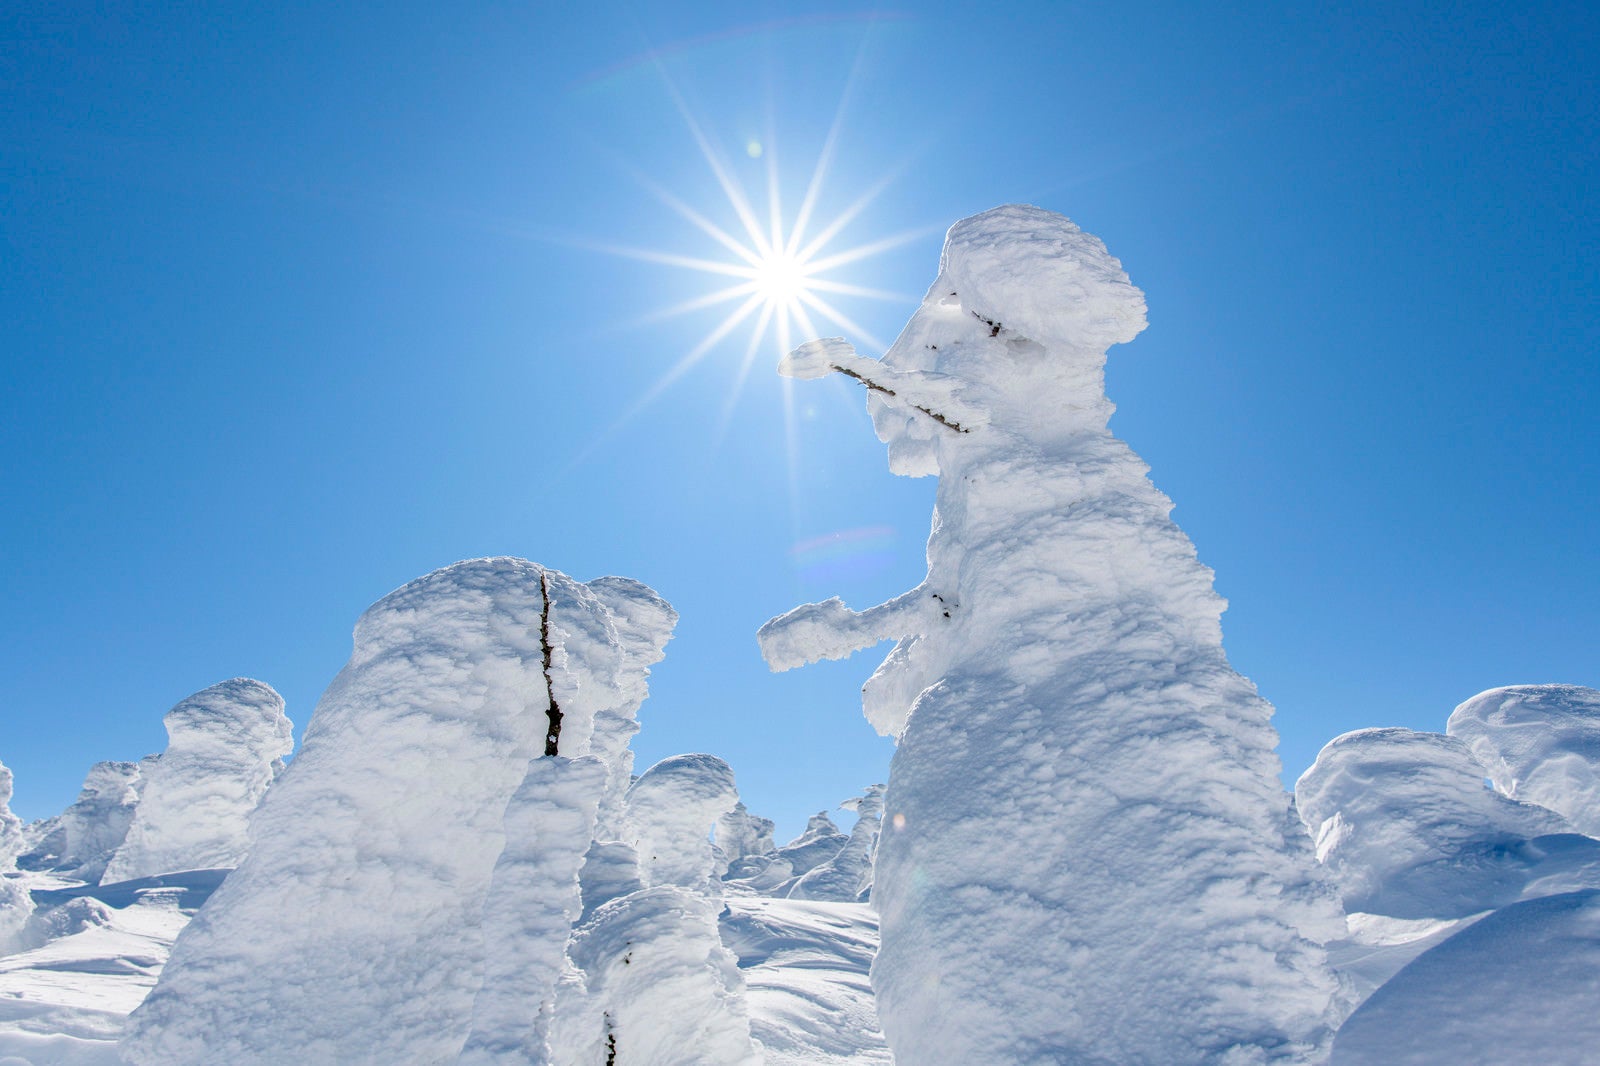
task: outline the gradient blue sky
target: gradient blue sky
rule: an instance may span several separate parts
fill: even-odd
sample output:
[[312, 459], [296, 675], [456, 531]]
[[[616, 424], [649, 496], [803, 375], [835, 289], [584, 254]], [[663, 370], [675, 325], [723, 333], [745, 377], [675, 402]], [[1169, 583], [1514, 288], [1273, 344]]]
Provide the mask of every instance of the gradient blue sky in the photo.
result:
[[622, 5], [227, 5], [203, 15], [159, 5], [11, 5], [0, 17], [0, 532], [5, 594], [0, 620], [0, 759], [17, 772], [16, 811], [42, 817], [70, 803], [90, 762], [161, 750], [161, 714], [189, 692], [241, 673], [276, 685], [302, 728], [367, 604], [418, 574], [467, 556], [519, 554], [584, 578], [619, 572], [656, 586], [683, 615], [641, 715], [640, 762], [697, 749], [729, 759], [750, 805], [795, 833], [806, 815], [886, 776], [889, 748], [861, 719], [856, 689], [882, 655], [769, 675], [752, 634], [768, 616], [830, 594], [864, 607], [918, 582], [934, 485], [890, 476], [858, 395], [840, 382], [801, 383], [789, 422], [770, 338], [736, 393], [748, 332], [737, 329], [642, 408], [636, 403], [729, 309], [640, 321], [723, 284], [709, 275], [604, 251], [617, 244], [720, 259], [725, 252], [649, 189], [652, 182], [726, 228], [738, 224], [684, 118], [685, 109], [758, 200], [772, 158], [791, 212], [837, 117], [836, 149], [816, 206], [822, 222], [892, 178], [830, 247], [915, 235], [833, 276], [904, 295], [835, 302], [869, 332], [892, 339], [933, 274], [944, 226], [1000, 202], [1027, 201], [1063, 212], [1103, 238], [1149, 296], [1151, 328], [1110, 357], [1113, 429], [1143, 455], [1232, 606], [1223, 620], [1231, 658], [1276, 705], [1291, 780], [1336, 733], [1373, 724], [1440, 729], [1452, 705], [1491, 685], [1551, 681], [1600, 685], [1599, 420], [1597, 25], [1593, 5], [1372, 5], [1333, 14], [1307, 5], [766, 4]]

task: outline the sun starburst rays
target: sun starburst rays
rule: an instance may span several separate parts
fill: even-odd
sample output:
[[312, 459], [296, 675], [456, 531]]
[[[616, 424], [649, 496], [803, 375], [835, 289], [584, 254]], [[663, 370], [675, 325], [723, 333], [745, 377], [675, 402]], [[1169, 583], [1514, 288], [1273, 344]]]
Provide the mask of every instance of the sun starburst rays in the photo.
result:
[[[773, 118], [769, 110], [765, 142], [749, 141], [748, 154], [761, 162], [757, 171], [729, 161], [662, 67], [661, 78], [721, 196], [696, 207], [629, 165], [641, 187], [707, 241], [709, 249], [670, 251], [648, 247], [582, 242], [592, 249], [720, 280], [705, 292], [658, 309], [625, 324], [629, 329], [727, 307], [697, 342], [662, 371], [637, 399], [581, 451], [575, 463], [629, 422], [744, 326], [749, 329], [729, 375], [713, 436], [719, 444], [729, 428], [756, 359], [764, 350], [780, 355], [817, 335], [817, 319], [871, 348], [883, 350], [884, 344], [839, 305], [840, 301], [865, 300], [914, 303], [916, 296], [862, 285], [835, 275], [839, 270], [927, 235], [922, 229], [840, 247], [840, 238], [890, 185], [903, 167], [871, 184], [836, 213], [825, 208], [824, 192], [833, 173], [850, 85], [844, 93], [792, 212], [785, 209], [784, 184]], [[793, 467], [797, 417], [787, 379], [782, 379], [784, 420]], [[757, 203], [747, 190], [746, 177], [765, 202]]]

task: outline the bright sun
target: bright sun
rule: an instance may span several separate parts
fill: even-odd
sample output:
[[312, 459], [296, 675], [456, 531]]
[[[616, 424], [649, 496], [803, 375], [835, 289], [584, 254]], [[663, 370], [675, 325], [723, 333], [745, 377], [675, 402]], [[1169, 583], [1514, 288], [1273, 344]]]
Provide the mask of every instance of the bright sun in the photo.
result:
[[807, 266], [806, 262], [782, 250], [775, 250], [766, 255], [755, 268], [752, 280], [756, 286], [755, 290], [767, 306], [786, 305], [793, 301], [801, 299], [801, 294], [807, 291]]
[[[855, 285], [828, 276], [829, 272], [929, 234], [929, 229], [906, 232], [835, 250], [832, 244], [891, 182], [887, 177], [868, 188], [847, 207], [823, 221], [816, 217], [820, 195], [830, 169], [842, 114], [836, 116], [797, 208], [791, 213], [784, 210], [777, 150], [770, 133], [766, 143], [749, 141], [744, 154], [763, 163], [765, 203], [759, 212], [726, 156], [715, 147], [674, 90], [681, 113], [727, 204], [703, 213], [644, 176], [637, 178], [651, 193], [716, 246], [710, 255], [693, 255], [634, 247], [602, 246], [609, 252], [721, 278], [729, 283], [643, 318], [641, 324], [730, 304], [731, 310], [657, 379], [622, 416], [617, 425], [630, 419], [743, 326], [748, 329], [743, 355], [724, 403], [722, 427], [727, 423], [755, 359], [763, 349], [781, 354], [821, 333], [818, 321], [871, 349], [883, 350], [884, 344], [829, 299], [847, 297], [914, 303], [914, 296]], [[739, 225], [728, 228], [711, 220], [708, 213], [725, 214], [730, 210]]]

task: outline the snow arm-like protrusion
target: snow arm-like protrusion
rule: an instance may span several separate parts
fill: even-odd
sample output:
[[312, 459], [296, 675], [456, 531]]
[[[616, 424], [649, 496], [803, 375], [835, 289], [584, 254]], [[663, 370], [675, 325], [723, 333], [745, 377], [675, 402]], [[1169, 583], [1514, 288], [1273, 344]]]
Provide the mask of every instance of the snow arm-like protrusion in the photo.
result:
[[779, 361], [779, 374], [796, 379], [817, 379], [836, 371], [859, 381], [869, 389], [922, 412], [940, 424], [958, 433], [965, 433], [988, 422], [987, 413], [955, 397], [956, 380], [931, 372], [909, 372], [896, 370], [880, 361], [859, 355], [850, 343], [841, 338], [825, 338], [806, 342]]
[[773, 672], [781, 672], [823, 659], [841, 659], [886, 639], [898, 640], [921, 633], [925, 628], [922, 618], [936, 601], [924, 584], [891, 600], [859, 612], [849, 609], [838, 596], [819, 603], [802, 605], [766, 622], [757, 633], [763, 656]]

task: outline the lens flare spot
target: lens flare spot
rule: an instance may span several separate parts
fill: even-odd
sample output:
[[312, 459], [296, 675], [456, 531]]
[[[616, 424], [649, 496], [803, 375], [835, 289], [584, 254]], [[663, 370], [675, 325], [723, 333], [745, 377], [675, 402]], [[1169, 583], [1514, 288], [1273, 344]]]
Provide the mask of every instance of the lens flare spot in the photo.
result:
[[760, 158], [763, 154], [764, 149], [760, 141], [751, 138], [746, 145], [746, 151], [748, 156], [753, 159]]
[[903, 813], [897, 812], [893, 817], [892, 822], [893, 828], [898, 831], [905, 829], [907, 819]]

